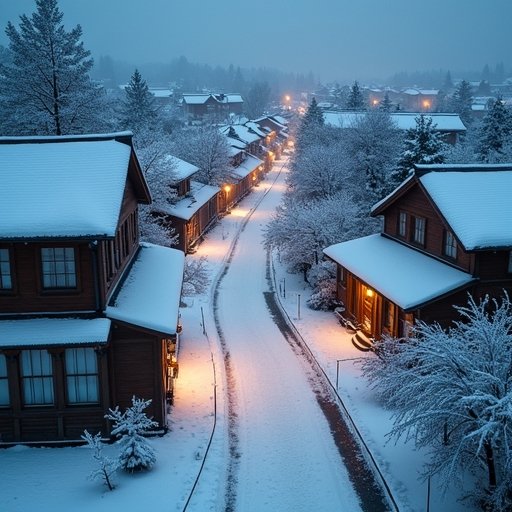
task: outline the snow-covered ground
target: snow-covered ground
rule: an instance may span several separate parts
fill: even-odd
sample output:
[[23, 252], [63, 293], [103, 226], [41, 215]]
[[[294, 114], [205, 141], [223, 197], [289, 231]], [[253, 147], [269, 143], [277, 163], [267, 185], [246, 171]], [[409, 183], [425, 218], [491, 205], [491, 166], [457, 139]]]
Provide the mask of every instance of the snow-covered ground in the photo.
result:
[[[221, 282], [218, 297], [218, 314], [233, 364], [236, 394], [232, 399], [239, 412], [237, 426], [240, 461], [236, 471], [238, 499], [237, 510], [334, 510], [360, 510], [357, 500], [337, 456], [325, 422], [305, 381], [300, 364], [286, 353], [291, 352], [270, 320], [261, 295], [268, 289], [264, 272], [265, 255], [260, 243], [261, 231], [284, 189], [286, 168], [253, 214], [241, 236], [228, 269]], [[85, 480], [93, 463], [86, 447], [60, 449], [16, 447], [0, 451], [0, 510], [11, 512], [146, 510], [187, 510], [192, 511], [223, 510], [229, 453], [226, 389], [221, 352], [213, 318], [213, 294], [207, 295], [186, 299], [187, 307], [182, 308], [183, 333], [179, 356], [180, 370], [176, 385], [176, 399], [169, 418], [170, 431], [166, 436], [150, 440], [157, 451], [157, 465], [150, 472], [132, 476], [117, 474], [117, 489], [109, 493], [100, 483]], [[352, 346], [349, 336], [330, 313], [311, 311], [304, 305], [309, 293], [298, 275], [288, 274], [274, 257], [276, 288], [286, 283], [286, 298], [281, 294], [282, 304], [332, 382], [339, 380], [339, 392], [385, 476], [402, 511], [422, 511], [426, 509], [427, 485], [417, 479], [425, 454], [417, 452], [411, 444], [386, 443], [385, 435], [391, 425], [389, 412], [380, 407], [351, 359], [364, 356]], [[194, 257], [207, 256], [213, 283], [224, 270], [233, 241], [250, 211], [262, 198], [276, 177], [282, 163], [278, 162], [265, 181], [210, 232]], [[431, 510], [467, 511], [468, 507], [456, 502], [457, 493], [451, 493], [442, 501], [437, 482], [432, 481]], [[208, 455], [191, 499], [187, 502], [207, 450]], [[298, 457], [294, 446], [299, 441], [303, 447], [303, 457]], [[283, 393], [297, 397], [289, 403], [283, 403]], [[115, 446], [107, 446], [106, 453], [115, 452]], [[302, 297], [299, 319], [298, 294]]]

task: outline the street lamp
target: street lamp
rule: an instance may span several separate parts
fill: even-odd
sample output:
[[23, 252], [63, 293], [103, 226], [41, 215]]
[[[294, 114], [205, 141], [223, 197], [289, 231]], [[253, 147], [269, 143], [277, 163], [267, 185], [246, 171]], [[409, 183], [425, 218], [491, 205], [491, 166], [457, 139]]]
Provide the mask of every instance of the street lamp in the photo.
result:
[[225, 185], [224, 188], [226, 200], [226, 211], [229, 211], [229, 193], [231, 189], [230, 185]]

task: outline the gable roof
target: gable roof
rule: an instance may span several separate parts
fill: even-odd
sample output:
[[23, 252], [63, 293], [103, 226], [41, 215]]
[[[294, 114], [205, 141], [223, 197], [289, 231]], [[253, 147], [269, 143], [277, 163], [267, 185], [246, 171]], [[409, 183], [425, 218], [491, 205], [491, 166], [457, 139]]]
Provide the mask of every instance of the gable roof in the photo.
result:
[[[427, 119], [431, 119], [436, 131], [443, 132], [465, 132], [466, 128], [459, 115], [452, 113], [430, 113], [428, 114], [418, 113], [395, 112], [389, 114], [392, 121], [399, 130], [416, 129], [416, 119], [419, 115], [423, 115]], [[338, 112], [328, 111], [323, 113], [324, 120], [327, 125], [339, 128], [350, 128], [356, 123], [364, 118], [367, 112]]]
[[201, 170], [196, 166], [186, 161], [172, 155], [167, 155], [166, 159], [170, 164], [171, 167], [170, 172], [174, 181], [179, 182], [191, 176]]
[[406, 311], [412, 310], [467, 286], [475, 280], [471, 275], [429, 256], [379, 234], [375, 234], [326, 247], [323, 252], [330, 258], [345, 268], [378, 292]]
[[0, 179], [3, 194], [0, 203], [0, 239], [23, 239], [65, 237], [114, 237], [117, 228], [127, 177], [131, 177], [139, 202], [149, 203], [151, 198], [135, 154], [132, 149], [130, 131], [117, 134], [56, 137], [28, 137], [0, 138]]
[[373, 207], [371, 212], [373, 216], [381, 214], [395, 201], [402, 196], [415, 184], [419, 185], [452, 230], [465, 249], [469, 251], [494, 248], [512, 249], [512, 203], [510, 196], [512, 189], [512, 165], [502, 164], [485, 164], [479, 165], [467, 164], [453, 165], [436, 164], [432, 165], [415, 165], [413, 172], [399, 187]]
[[169, 335], [176, 334], [181, 293], [185, 257], [182, 251], [152, 244], [142, 243], [126, 278], [119, 286], [105, 311], [107, 317], [153, 331]]

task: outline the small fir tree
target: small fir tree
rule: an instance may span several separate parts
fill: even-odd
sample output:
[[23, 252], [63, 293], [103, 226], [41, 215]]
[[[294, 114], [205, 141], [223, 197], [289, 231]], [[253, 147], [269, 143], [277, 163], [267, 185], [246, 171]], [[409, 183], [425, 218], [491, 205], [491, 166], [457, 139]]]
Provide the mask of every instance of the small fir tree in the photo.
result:
[[383, 111], [386, 112], [391, 112], [393, 104], [392, 103], [389, 97], [389, 96], [388, 92], [386, 92], [383, 100], [379, 108]]
[[438, 164], [444, 162], [445, 143], [442, 140], [439, 133], [435, 130], [436, 126], [433, 122], [432, 118], [422, 114], [416, 118], [416, 127], [411, 129], [407, 130], [404, 143], [404, 149], [401, 157], [398, 162], [397, 169], [393, 177], [393, 182], [397, 184], [404, 180], [414, 164]]
[[96, 464], [96, 466], [89, 475], [89, 479], [94, 480], [98, 479], [103, 481], [110, 491], [114, 490], [115, 486], [113, 480], [113, 476], [119, 467], [117, 461], [103, 455], [103, 449], [100, 432], [93, 436], [85, 429], [82, 439], [86, 441], [93, 452], [92, 457]]
[[472, 120], [472, 95], [471, 86], [467, 80], [463, 80], [457, 87], [453, 95], [451, 102], [451, 107], [452, 111], [458, 113], [460, 117], [465, 124], [470, 124]]
[[477, 152], [479, 161], [490, 163], [499, 163], [510, 158], [510, 150], [512, 130], [512, 114], [507, 108], [501, 98], [497, 98], [492, 104], [482, 123]]
[[322, 111], [318, 105], [315, 97], [313, 97], [306, 113], [303, 119], [302, 125], [303, 127], [316, 126], [321, 126], [324, 124], [324, 120]]
[[120, 453], [118, 459], [119, 466], [131, 473], [151, 468], [156, 462], [155, 450], [151, 447], [144, 435], [148, 433], [151, 428], [158, 426], [158, 423], [147, 417], [144, 411], [151, 403], [151, 400], [138, 399], [134, 395], [132, 398], [132, 406], [121, 412], [118, 406], [113, 410], [109, 408], [109, 413], [104, 417], [114, 422], [113, 426], [112, 435], [119, 437], [117, 443], [120, 448]]
[[356, 111], [365, 110], [365, 100], [363, 94], [359, 85], [357, 81], [355, 81], [350, 90], [347, 100], [347, 109]]
[[128, 84], [125, 89], [125, 99], [123, 105], [123, 123], [126, 128], [136, 130], [140, 127], [148, 124], [155, 119], [157, 113], [154, 102], [154, 96], [150, 92], [147, 83], [142, 77], [139, 71], [136, 68]]

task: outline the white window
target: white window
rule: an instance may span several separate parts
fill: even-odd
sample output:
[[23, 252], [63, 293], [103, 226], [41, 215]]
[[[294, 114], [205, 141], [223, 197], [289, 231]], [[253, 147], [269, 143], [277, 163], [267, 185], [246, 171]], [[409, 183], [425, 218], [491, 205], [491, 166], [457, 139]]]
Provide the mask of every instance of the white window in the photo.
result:
[[7, 364], [5, 355], [0, 354], [0, 406], [7, 406], [10, 404], [8, 383], [7, 368]]
[[414, 235], [413, 239], [415, 243], [417, 243], [421, 245], [424, 245], [425, 241], [425, 219], [420, 217], [415, 217], [414, 220]]
[[399, 227], [398, 225], [399, 236], [404, 237], [406, 237], [407, 231], [406, 232], [407, 226], [407, 216], [406, 212], [401, 211], [399, 214]]
[[0, 289], [12, 289], [12, 283], [10, 263], [9, 253], [8, 249], [2, 248], [4, 249], [0, 249]]
[[54, 400], [53, 385], [53, 375], [51, 355], [45, 350], [25, 350], [21, 352], [21, 372], [23, 384], [24, 405], [46, 405], [53, 404]]
[[457, 255], [457, 244], [454, 236], [450, 231], [446, 231], [445, 233], [444, 248], [444, 254], [449, 257], [455, 259], [456, 259]]
[[96, 353], [93, 348], [77, 348], [75, 349], [65, 349], [65, 355], [67, 386], [67, 391], [68, 403], [72, 404], [81, 403], [99, 403], [98, 369]]
[[41, 248], [43, 283], [44, 288], [72, 288], [76, 287], [75, 254], [73, 248]]

